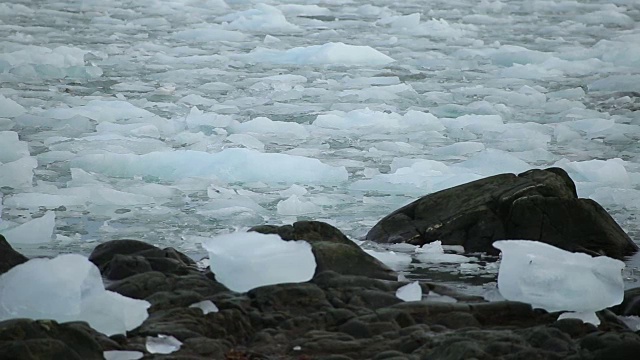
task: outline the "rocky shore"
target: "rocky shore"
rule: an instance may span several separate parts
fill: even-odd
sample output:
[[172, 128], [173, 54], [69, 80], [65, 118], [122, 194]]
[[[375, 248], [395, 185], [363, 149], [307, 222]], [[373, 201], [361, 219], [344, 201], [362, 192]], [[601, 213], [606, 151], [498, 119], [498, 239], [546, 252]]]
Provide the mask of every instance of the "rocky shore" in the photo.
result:
[[[598, 312], [601, 323], [598, 327], [575, 319], [556, 320], [561, 313], [548, 313], [522, 303], [505, 301], [493, 302], [460, 293], [437, 283], [421, 282], [423, 301], [404, 302], [396, 296], [396, 290], [408, 282], [397, 280], [397, 274], [364, 251], [332, 225], [314, 221], [304, 221], [285, 226], [256, 226], [250, 231], [277, 234], [284, 240], [306, 240], [311, 244], [317, 265], [315, 274], [309, 282], [258, 287], [243, 294], [230, 291], [207, 269], [173, 248], [162, 249], [137, 240], [114, 240], [97, 245], [88, 259], [100, 269], [107, 289], [135, 299], [144, 299], [150, 303], [149, 316], [140, 326], [124, 335], [105, 336], [82, 322], [57, 323], [51, 320], [10, 319], [0, 322], [0, 359], [102, 359], [115, 351], [132, 351], [146, 359], [324, 359], [328, 360], [373, 359], [636, 359], [640, 351], [640, 332], [631, 331], [616, 315], [640, 315], [640, 291], [628, 290], [621, 305]], [[591, 201], [577, 198], [571, 179], [556, 169], [492, 177], [426, 196], [388, 216], [371, 230], [369, 237], [379, 241], [419, 242], [426, 243], [437, 239], [464, 246], [467, 251], [488, 251], [492, 241], [513, 236], [548, 242], [563, 248], [621, 258], [638, 248], [600, 206]], [[151, 354], [146, 345], [147, 337], [172, 336], [182, 343], [178, 350], [169, 354]], [[0, 235], [0, 273], [28, 260], [15, 251]], [[209, 299], [218, 309], [207, 313], [192, 305]], [[435, 301], [443, 295], [456, 301]], [[524, 226], [524, 218], [530, 218], [530, 225]], [[577, 236], [594, 233], [599, 237]], [[573, 236], [580, 242], [569, 243]], [[389, 219], [401, 219], [392, 224]]]

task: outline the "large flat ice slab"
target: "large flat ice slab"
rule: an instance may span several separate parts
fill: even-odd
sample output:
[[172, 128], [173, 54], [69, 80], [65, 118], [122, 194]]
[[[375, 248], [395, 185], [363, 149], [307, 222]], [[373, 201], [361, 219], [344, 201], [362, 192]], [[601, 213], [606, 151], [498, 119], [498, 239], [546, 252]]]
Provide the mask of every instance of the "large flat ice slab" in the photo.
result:
[[151, 176], [164, 180], [174, 180], [190, 177], [210, 177], [232, 182], [246, 182], [261, 181], [267, 183], [300, 183], [304, 184], [325, 183], [337, 183], [348, 180], [348, 173], [344, 167], [333, 167], [313, 158], [277, 153], [264, 153], [254, 150], [238, 148], [229, 148], [216, 153], [186, 150], [167, 152], [154, 152], [142, 155], [108, 153], [85, 155], [72, 160], [72, 167], [77, 167], [85, 170], [117, 177]]

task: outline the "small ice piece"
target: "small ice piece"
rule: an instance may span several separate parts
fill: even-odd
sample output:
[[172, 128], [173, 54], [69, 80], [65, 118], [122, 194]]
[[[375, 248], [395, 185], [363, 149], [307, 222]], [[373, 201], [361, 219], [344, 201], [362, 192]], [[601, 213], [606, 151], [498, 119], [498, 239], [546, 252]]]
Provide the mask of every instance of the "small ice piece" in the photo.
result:
[[202, 310], [205, 315], [209, 313], [214, 313], [219, 311], [218, 307], [210, 300], [205, 300], [190, 305], [189, 307], [192, 308], [198, 308]]
[[396, 293], [396, 297], [404, 301], [420, 301], [422, 298], [422, 289], [418, 281], [415, 281], [411, 283], [403, 286], [397, 289]]
[[450, 296], [440, 294], [433, 291], [430, 291], [425, 298], [426, 301], [436, 302], [449, 303], [456, 303], [459, 301], [458, 300]]
[[494, 242], [493, 246], [501, 250], [502, 256], [498, 276], [498, 287], [502, 296], [509, 300], [529, 303], [535, 308], [541, 308], [551, 312], [558, 311], [593, 312], [622, 303], [624, 293], [624, 285], [621, 272], [625, 266], [624, 262], [604, 256], [595, 257], [582, 253], [572, 253], [542, 242], [523, 240], [505, 240]]
[[141, 351], [114, 350], [104, 351], [103, 354], [105, 360], [137, 360], [143, 357], [144, 355]]
[[237, 232], [229, 234], [222, 235], [203, 241], [202, 245], [209, 254], [209, 262], [211, 270], [215, 275], [216, 279], [233, 291], [244, 292], [260, 286], [284, 283], [306, 282], [313, 277], [316, 267], [315, 259], [311, 249], [311, 245], [305, 241], [284, 241], [278, 235], [253, 232]]
[[590, 323], [596, 326], [600, 325], [600, 320], [595, 312], [591, 311], [587, 311], [583, 312], [565, 312], [560, 315], [557, 320], [566, 319], [577, 319], [581, 320], [585, 323]]
[[50, 242], [55, 228], [55, 213], [52, 211], [47, 211], [44, 216], [37, 218], [10, 229], [3, 231], [3, 234], [9, 243], [13, 246], [23, 244], [33, 244]]
[[372, 256], [386, 265], [393, 270], [397, 271], [405, 268], [409, 266], [412, 262], [412, 258], [410, 254], [397, 253], [393, 251], [385, 251], [365, 250], [366, 253]]
[[301, 346], [295, 346], [291, 349], [294, 351], [300, 351], [302, 350]]
[[440, 240], [425, 244], [421, 247], [415, 249], [416, 257], [419, 261], [429, 263], [464, 263], [469, 262], [472, 260], [466, 256], [455, 254], [447, 254], [445, 253]]
[[280, 191], [279, 194], [284, 197], [288, 197], [292, 195], [302, 196], [308, 193], [308, 192], [305, 187], [296, 184], [292, 184], [288, 189]]
[[300, 199], [297, 195], [294, 194], [285, 200], [279, 201], [277, 205], [277, 213], [281, 215], [301, 215], [320, 212], [320, 208], [312, 202]]
[[160, 334], [156, 337], [147, 336], [146, 341], [146, 348], [149, 353], [154, 354], [169, 354], [179, 350], [182, 344], [182, 342], [172, 336]]

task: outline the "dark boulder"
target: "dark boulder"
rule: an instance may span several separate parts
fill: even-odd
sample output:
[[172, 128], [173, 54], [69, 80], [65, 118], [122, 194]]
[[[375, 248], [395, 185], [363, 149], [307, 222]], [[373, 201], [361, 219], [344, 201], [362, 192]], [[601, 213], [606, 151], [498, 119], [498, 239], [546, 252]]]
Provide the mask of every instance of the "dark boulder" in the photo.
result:
[[172, 248], [161, 249], [148, 243], [136, 240], [113, 240], [98, 245], [89, 256], [89, 260], [93, 262], [100, 270], [104, 277], [110, 280], [120, 280], [130, 276], [151, 271], [157, 271], [168, 274], [185, 275], [191, 272], [196, 266], [194, 260]]
[[359, 246], [349, 239], [338, 229], [326, 223], [317, 221], [300, 221], [291, 225], [279, 226], [265, 225], [253, 227], [249, 230], [266, 234], [277, 234], [284, 240], [304, 240], [310, 243], [316, 262], [316, 275], [328, 270], [347, 275], [359, 275], [383, 279], [394, 280], [398, 277], [392, 270], [382, 263], [362, 250]]
[[23, 263], [29, 260], [25, 256], [14, 250], [4, 237], [4, 236], [0, 234], [0, 275], [8, 271], [15, 266]]
[[427, 195], [395, 211], [378, 222], [367, 234], [367, 240], [383, 243], [396, 243], [403, 242], [419, 245], [439, 240], [445, 245], [462, 245], [467, 252], [485, 252], [495, 254], [499, 252], [491, 246], [494, 241], [504, 239], [521, 239], [541, 241], [571, 251], [580, 251], [592, 254], [602, 254], [619, 259], [632, 254], [638, 250], [637, 246], [602, 207], [591, 199], [578, 199], [574, 184], [564, 170], [557, 168], [543, 170], [534, 169], [520, 174], [502, 174], [489, 177]]
[[103, 350], [98, 341], [91, 335], [93, 331], [86, 324], [72, 323], [60, 324], [51, 320], [12, 319], [0, 322], [0, 359], [59, 359], [80, 360], [103, 359]]

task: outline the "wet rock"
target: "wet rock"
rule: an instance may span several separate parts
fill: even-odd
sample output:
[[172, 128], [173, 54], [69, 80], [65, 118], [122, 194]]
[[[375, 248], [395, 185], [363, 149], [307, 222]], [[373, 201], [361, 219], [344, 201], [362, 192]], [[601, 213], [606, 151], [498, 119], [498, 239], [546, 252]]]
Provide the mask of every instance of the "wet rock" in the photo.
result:
[[145, 300], [154, 294], [161, 292], [175, 292], [181, 290], [193, 291], [204, 297], [212, 296], [220, 292], [229, 291], [226, 287], [201, 273], [194, 273], [187, 275], [180, 276], [171, 274], [165, 274], [155, 271], [151, 271], [127, 277], [122, 280], [114, 282], [107, 286], [107, 289], [128, 297]]
[[361, 275], [376, 278], [394, 280], [398, 277], [392, 270], [378, 260], [368, 254], [336, 228], [328, 224], [317, 221], [300, 221], [291, 225], [279, 226], [265, 225], [252, 228], [249, 230], [267, 234], [277, 234], [284, 240], [304, 240], [310, 243], [316, 260], [316, 275], [324, 271], [330, 270], [344, 275]]
[[0, 322], [0, 359], [59, 359], [80, 360], [103, 359], [103, 350], [97, 341], [89, 334], [89, 330], [84, 331], [71, 324], [60, 324], [51, 320], [12, 319]]
[[133, 275], [151, 271], [157, 271], [168, 274], [186, 275], [197, 267], [192, 259], [172, 248], [161, 249], [147, 243], [136, 240], [114, 240], [98, 245], [89, 256], [89, 260], [96, 264], [103, 275], [110, 280], [120, 280]]
[[281, 284], [265, 286], [253, 289], [247, 293], [252, 302], [252, 306], [263, 312], [271, 312], [275, 311], [284, 312], [294, 315], [308, 314], [310, 310], [317, 311], [325, 311], [333, 307], [327, 300], [325, 294], [317, 285], [310, 283], [291, 284]]
[[489, 177], [427, 195], [395, 211], [378, 222], [367, 234], [367, 240], [384, 243], [403, 242], [420, 245], [440, 239], [444, 245], [462, 245], [467, 252], [477, 252], [498, 253], [491, 245], [495, 240], [515, 238], [542, 241], [570, 251], [581, 251], [593, 254], [602, 254], [620, 259], [635, 252], [639, 249], [604, 209], [592, 200], [577, 198], [575, 186], [565, 171], [556, 167], [544, 170], [535, 169], [519, 174], [502, 174]]
[[616, 314], [626, 316], [632, 316], [630, 315], [640, 316], [640, 287], [636, 288], [625, 290], [623, 301], [622, 303], [618, 305], [611, 308]]
[[0, 233], [0, 275], [8, 271], [15, 266], [28, 261], [28, 258], [16, 251], [11, 246], [4, 237]]

